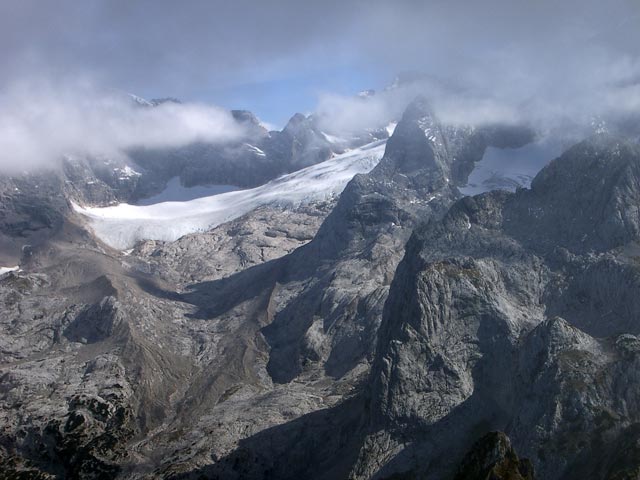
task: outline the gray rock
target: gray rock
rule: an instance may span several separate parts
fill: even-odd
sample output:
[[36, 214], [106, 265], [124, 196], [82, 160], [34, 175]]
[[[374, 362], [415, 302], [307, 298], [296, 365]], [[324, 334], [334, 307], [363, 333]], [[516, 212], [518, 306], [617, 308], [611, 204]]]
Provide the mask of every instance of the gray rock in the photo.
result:
[[513, 193], [494, 192], [458, 201], [443, 219], [429, 222], [414, 233], [394, 279], [380, 329], [378, 351], [372, 370], [370, 430], [353, 473], [358, 479], [417, 469], [423, 478], [442, 478], [452, 475], [466, 447], [487, 429], [507, 432], [518, 452], [531, 459], [540, 478], [612, 478], [638, 470], [640, 462], [612, 454], [614, 446], [629, 449], [635, 437], [637, 382], [634, 371], [638, 308], [633, 298], [639, 274], [623, 245], [637, 242], [637, 188], [640, 154], [636, 147], [618, 139], [598, 137], [578, 144], [538, 174], [530, 190]]

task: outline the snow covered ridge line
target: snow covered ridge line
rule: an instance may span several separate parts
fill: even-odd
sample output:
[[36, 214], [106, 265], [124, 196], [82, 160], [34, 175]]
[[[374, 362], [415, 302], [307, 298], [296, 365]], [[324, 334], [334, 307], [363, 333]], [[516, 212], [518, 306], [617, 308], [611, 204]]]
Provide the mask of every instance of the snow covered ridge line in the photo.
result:
[[295, 206], [314, 201], [326, 199], [340, 194], [346, 185], [356, 174], [369, 172], [376, 166], [384, 154], [386, 140], [380, 140], [334, 157], [326, 161], [280, 177], [258, 188], [228, 192], [181, 202], [165, 202], [148, 205], [132, 205], [124, 203], [116, 206], [98, 208], [73, 205], [75, 211], [86, 217], [92, 230], [97, 237], [113, 248], [125, 250], [134, 246], [138, 241], [148, 239], [173, 241], [189, 233], [208, 230], [216, 226], [239, 217], [262, 205]]

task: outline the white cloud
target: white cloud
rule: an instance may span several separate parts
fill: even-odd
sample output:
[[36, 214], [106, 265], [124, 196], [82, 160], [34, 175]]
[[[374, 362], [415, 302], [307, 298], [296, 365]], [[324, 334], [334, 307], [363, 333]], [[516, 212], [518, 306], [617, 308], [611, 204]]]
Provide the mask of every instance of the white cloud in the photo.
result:
[[405, 108], [416, 96], [421, 95], [428, 99], [435, 115], [445, 123], [474, 125], [501, 122], [506, 123], [515, 123], [521, 120], [517, 110], [505, 99], [468, 92], [464, 92], [452, 86], [447, 86], [427, 77], [381, 91], [372, 96], [360, 97], [325, 94], [320, 96], [317, 112], [321, 127], [325, 130], [332, 133], [358, 132], [367, 129], [381, 128], [400, 118]]
[[456, 75], [440, 78], [424, 75], [368, 97], [341, 96], [328, 93], [320, 96], [317, 111], [322, 126], [329, 132], [359, 131], [363, 128], [377, 128], [399, 118], [407, 104], [418, 95], [426, 96], [434, 112], [444, 123], [471, 125], [499, 123], [526, 123], [539, 129], [563, 128], [569, 125], [587, 125], [595, 116], [610, 117], [632, 113], [640, 114], [640, 62], [637, 58], [598, 47], [591, 51], [564, 52], [566, 58], [557, 60], [554, 68], [540, 66], [526, 50], [518, 49], [501, 52], [503, 69], [495, 70], [478, 69], [475, 65], [459, 66]]
[[336, 135], [343, 135], [360, 132], [366, 129], [372, 129], [384, 127], [392, 120], [399, 116], [410, 99], [410, 92], [403, 91], [383, 92], [376, 95], [364, 97], [339, 95], [330, 93], [320, 95], [316, 113], [320, 126], [324, 131]]
[[0, 169], [6, 172], [18, 172], [32, 168], [51, 166], [65, 155], [78, 154], [117, 156], [126, 155], [127, 150], [136, 147], [177, 147], [196, 141], [220, 142], [240, 138], [245, 132], [228, 112], [216, 107], [200, 104], [190, 104], [164, 103], [155, 107], [138, 106], [128, 95], [96, 87], [88, 82], [78, 82], [72, 85], [62, 85], [44, 81], [27, 81], [9, 88], [0, 95]]

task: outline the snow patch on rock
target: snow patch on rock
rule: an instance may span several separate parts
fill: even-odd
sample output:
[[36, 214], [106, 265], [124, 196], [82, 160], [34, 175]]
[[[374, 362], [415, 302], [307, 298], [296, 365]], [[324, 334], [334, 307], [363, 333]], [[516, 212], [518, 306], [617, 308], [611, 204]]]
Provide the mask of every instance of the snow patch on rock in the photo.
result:
[[519, 148], [506, 148], [488, 147], [481, 161], [476, 164], [474, 169], [469, 177], [467, 185], [458, 189], [465, 195], [476, 195], [496, 189], [512, 191], [519, 187], [529, 187], [533, 178], [547, 163], [561, 154], [563, 149], [559, 141], [547, 137]]
[[19, 266], [15, 266], [13, 267], [0, 267], [0, 276], [10, 272], [18, 271], [19, 270]]

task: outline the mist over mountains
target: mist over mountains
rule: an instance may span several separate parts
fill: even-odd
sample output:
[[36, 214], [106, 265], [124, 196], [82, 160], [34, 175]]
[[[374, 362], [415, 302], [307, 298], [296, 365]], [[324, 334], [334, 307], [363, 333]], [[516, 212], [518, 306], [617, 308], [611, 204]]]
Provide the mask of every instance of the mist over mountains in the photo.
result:
[[[248, 2], [242, 8], [217, 2], [192, 1], [188, 7], [141, 2], [127, 6], [92, 0], [79, 8], [72, 2], [59, 2], [55, 7], [28, 2], [6, 2], [2, 7], [2, 56], [6, 61], [0, 77], [2, 111], [0, 141], [19, 156], [13, 160], [5, 153], [0, 160], [5, 169], [26, 162], [40, 164], [39, 158], [68, 153], [82, 147], [94, 154], [120, 154], [133, 146], [180, 145], [199, 140], [218, 140], [241, 134], [215, 104], [226, 110], [237, 108], [255, 110], [257, 105], [266, 105], [263, 90], [277, 103], [254, 112], [262, 120], [282, 127], [295, 111], [315, 112], [323, 119], [320, 126], [331, 134], [385, 126], [391, 118], [397, 118], [416, 95], [425, 95], [440, 118], [454, 124], [526, 122], [540, 129], [556, 129], [589, 122], [592, 117], [635, 113], [638, 107], [640, 70], [637, 55], [639, 10], [634, 1], [620, 0], [607, 3], [588, 1], [517, 3], [493, 0], [482, 4], [402, 1], [390, 6], [356, 1], [307, 5], [286, 1], [270, 7]], [[173, 96], [184, 101], [184, 106], [169, 105], [151, 112], [128, 109], [119, 92], [129, 92], [147, 98]], [[346, 88], [327, 80], [337, 69], [358, 80]], [[303, 104], [287, 104], [286, 91], [294, 89], [304, 90], [308, 97]], [[399, 88], [385, 90], [398, 72], [424, 72], [405, 76]], [[375, 88], [379, 92], [366, 102], [352, 96], [363, 88]], [[238, 104], [229, 103], [229, 99], [239, 99], [233, 85], [255, 85], [239, 89], [246, 97]], [[238, 36], [236, 25], [253, 25]], [[282, 94], [270, 86], [279, 83]], [[56, 127], [57, 135], [47, 134]]]

